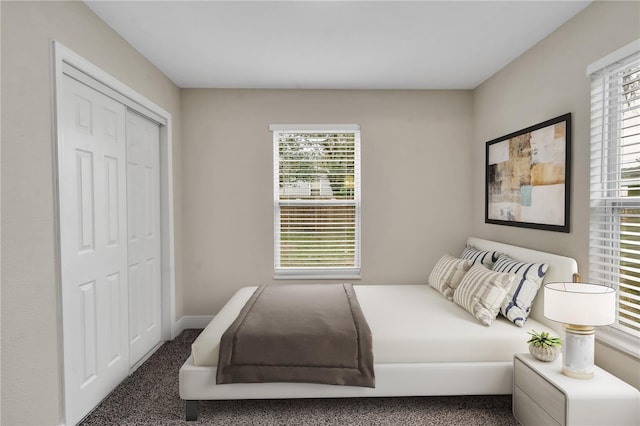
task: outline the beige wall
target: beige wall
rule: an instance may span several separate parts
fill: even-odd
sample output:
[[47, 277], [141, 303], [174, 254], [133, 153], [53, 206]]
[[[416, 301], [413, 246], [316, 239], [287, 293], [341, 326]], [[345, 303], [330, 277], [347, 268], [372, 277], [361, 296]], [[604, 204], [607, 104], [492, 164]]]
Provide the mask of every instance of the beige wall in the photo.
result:
[[[472, 174], [473, 190], [473, 233], [478, 236], [549, 251], [576, 258], [584, 281], [588, 279], [589, 173], [590, 113], [590, 80], [585, 74], [587, 65], [640, 37], [640, 2], [596, 2], [474, 90], [473, 131], [473, 156], [475, 160]], [[484, 224], [484, 168], [485, 142], [568, 112], [573, 113], [571, 213], [571, 232], [567, 234], [553, 232]], [[640, 365], [637, 360], [600, 346], [597, 351], [597, 363], [617, 374], [640, 388]]]
[[[179, 89], [80, 2], [13, 2], [1, 1], [1, 27], [2, 177], [2, 297], [2, 371], [2, 417], [0, 423], [4, 425], [31, 424], [53, 425], [60, 423], [62, 417], [61, 370], [58, 292], [56, 280], [54, 180], [54, 148], [52, 118], [50, 40], [56, 39], [173, 114], [174, 175], [177, 251], [179, 256], [181, 212], [180, 187], [180, 106]], [[178, 293], [177, 315], [182, 316], [181, 294]]]
[[271, 124], [355, 123], [361, 125], [362, 161], [362, 280], [362, 284], [402, 284], [425, 283], [432, 266], [444, 252], [459, 253], [470, 230], [470, 213], [468, 209], [470, 194], [471, 91], [313, 91], [291, 90], [224, 90], [182, 89], [183, 142], [185, 301], [184, 312], [189, 315], [214, 315], [238, 287], [273, 282], [273, 176]]

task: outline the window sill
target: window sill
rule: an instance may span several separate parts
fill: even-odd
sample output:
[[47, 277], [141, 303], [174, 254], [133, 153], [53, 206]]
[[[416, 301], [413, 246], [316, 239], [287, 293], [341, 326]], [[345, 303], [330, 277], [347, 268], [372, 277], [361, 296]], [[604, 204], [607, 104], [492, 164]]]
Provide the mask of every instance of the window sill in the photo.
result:
[[596, 333], [596, 339], [598, 342], [624, 353], [636, 359], [640, 359], [640, 338], [621, 331], [611, 327], [598, 327]]
[[288, 270], [289, 271], [275, 270], [273, 277], [276, 280], [344, 280], [342, 279], [351, 280], [357, 280], [361, 279], [360, 269], [355, 270], [343, 271], [334, 270], [328, 271], [320, 271], [316, 270], [312, 271]]

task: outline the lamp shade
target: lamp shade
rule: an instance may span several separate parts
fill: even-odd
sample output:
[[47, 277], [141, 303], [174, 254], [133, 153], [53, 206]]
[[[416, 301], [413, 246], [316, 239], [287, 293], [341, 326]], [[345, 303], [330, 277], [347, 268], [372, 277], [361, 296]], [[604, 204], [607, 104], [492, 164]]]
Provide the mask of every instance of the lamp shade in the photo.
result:
[[578, 283], [558, 282], [546, 284], [544, 288], [544, 316], [549, 319], [561, 323], [585, 326], [600, 326], [615, 323], [616, 307], [616, 291], [612, 288], [596, 284]]

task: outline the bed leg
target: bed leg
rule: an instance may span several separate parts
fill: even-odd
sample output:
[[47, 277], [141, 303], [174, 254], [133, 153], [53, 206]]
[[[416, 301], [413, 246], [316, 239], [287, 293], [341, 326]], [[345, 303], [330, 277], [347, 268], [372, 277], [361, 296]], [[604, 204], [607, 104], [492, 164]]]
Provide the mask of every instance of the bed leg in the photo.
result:
[[186, 421], [196, 421], [198, 416], [198, 405], [199, 401], [197, 400], [186, 400], [185, 415]]

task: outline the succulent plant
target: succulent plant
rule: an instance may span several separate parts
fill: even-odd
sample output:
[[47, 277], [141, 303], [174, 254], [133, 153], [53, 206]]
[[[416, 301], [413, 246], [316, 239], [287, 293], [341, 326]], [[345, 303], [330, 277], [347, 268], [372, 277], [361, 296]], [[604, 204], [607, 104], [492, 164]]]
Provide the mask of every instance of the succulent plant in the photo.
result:
[[562, 340], [558, 337], [551, 337], [548, 332], [544, 332], [538, 333], [534, 330], [531, 332], [527, 333], [531, 335], [531, 337], [526, 343], [532, 344], [537, 347], [557, 347], [562, 345]]

